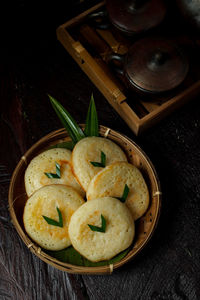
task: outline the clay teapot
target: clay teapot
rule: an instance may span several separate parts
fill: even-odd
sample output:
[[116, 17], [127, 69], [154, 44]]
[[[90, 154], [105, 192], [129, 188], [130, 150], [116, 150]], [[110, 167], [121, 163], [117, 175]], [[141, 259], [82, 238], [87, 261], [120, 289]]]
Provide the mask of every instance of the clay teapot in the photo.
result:
[[157, 37], [155, 38], [144, 38], [134, 43], [130, 48], [126, 55], [121, 55], [114, 53], [108, 56], [108, 61], [115, 72], [117, 72], [124, 80], [128, 88], [130, 88], [144, 94], [152, 94], [154, 95], [163, 93], [172, 90], [182, 83], [188, 72], [189, 66], [188, 59], [180, 47], [169, 40]]
[[130, 36], [144, 32], [156, 26], [161, 23], [165, 16], [166, 12], [166, 7], [163, 0], [106, 0], [106, 6], [108, 13], [110, 21], [115, 27], [125, 34]]
[[166, 6], [162, 0], [106, 0], [106, 10], [93, 13], [94, 14], [89, 15], [89, 19], [93, 21], [94, 26], [100, 29], [107, 29], [109, 26], [109, 22], [122, 33], [128, 36], [133, 36], [139, 34], [157, 26], [162, 22], [166, 14]]

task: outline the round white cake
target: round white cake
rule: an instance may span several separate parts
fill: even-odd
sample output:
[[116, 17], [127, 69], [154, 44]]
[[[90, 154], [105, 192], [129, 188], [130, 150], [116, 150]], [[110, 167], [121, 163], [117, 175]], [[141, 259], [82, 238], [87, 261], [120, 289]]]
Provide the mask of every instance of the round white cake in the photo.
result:
[[[84, 202], [83, 198], [71, 187], [63, 185], [48, 185], [50, 186], [45, 186], [36, 191], [27, 201], [25, 205], [23, 217], [24, 225], [26, 231], [32, 239], [42, 247], [49, 250], [59, 250], [63, 249], [67, 247], [71, 244], [68, 233], [68, 226], [72, 215]], [[63, 227], [61, 227], [49, 224], [44, 218], [44, 216], [59, 222], [59, 215], [57, 209], [58, 208], [62, 216], [63, 223]]]
[[133, 165], [129, 163], [125, 162], [117, 162], [105, 168], [95, 175], [91, 181], [88, 187], [87, 194], [87, 200], [91, 200], [95, 199], [99, 197], [104, 197], [108, 196], [113, 197], [122, 197], [125, 185], [127, 185], [129, 189], [129, 192], [125, 203], [130, 210], [133, 216], [134, 220], [138, 219], [144, 214], [148, 207], [149, 203], [149, 194], [147, 186], [143, 177], [139, 169]]
[[98, 172], [102, 170], [102, 167], [98, 167], [91, 164], [91, 162], [101, 162], [101, 152], [105, 153], [106, 161], [106, 166], [118, 161], [127, 161], [126, 155], [120, 147], [116, 144], [110, 140], [105, 138], [99, 137], [88, 137], [79, 141], [75, 146], [72, 153], [72, 163], [73, 171], [79, 182], [85, 191], [87, 191], [88, 186], [91, 180]]
[[[77, 209], [70, 220], [69, 229], [69, 234], [73, 247], [82, 255], [92, 262], [96, 262], [110, 259], [130, 246], [133, 240], [135, 232], [135, 228], [132, 216], [127, 207], [117, 199], [109, 197], [103, 197], [105, 198], [100, 198], [87, 202]], [[92, 231], [88, 224], [102, 228], [102, 215], [106, 223], [105, 232]]]
[[[32, 195], [34, 192], [43, 186], [54, 184], [63, 184], [71, 186], [75, 189], [84, 197], [85, 193], [81, 187], [73, 174], [70, 161], [71, 159], [71, 151], [66, 149], [60, 148], [55, 148], [43, 152], [34, 158], [32, 160], [29, 164], [26, 170], [25, 175], [25, 188], [28, 196]], [[58, 163], [60, 167], [60, 178], [50, 178], [44, 173], [51, 173], [56, 174], [56, 163]]]

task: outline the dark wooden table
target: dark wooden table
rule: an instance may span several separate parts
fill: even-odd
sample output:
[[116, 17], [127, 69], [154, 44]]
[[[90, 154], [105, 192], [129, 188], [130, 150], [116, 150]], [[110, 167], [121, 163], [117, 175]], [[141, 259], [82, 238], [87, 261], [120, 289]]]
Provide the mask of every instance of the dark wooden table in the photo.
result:
[[[56, 40], [55, 33], [56, 27], [66, 21], [66, 14], [72, 14], [72, 7], [65, 13], [62, 6], [51, 7], [47, 13], [45, 7], [38, 9], [38, 3], [27, 6], [22, 0], [12, 11], [12, 16], [2, 30], [2, 52], [0, 61], [1, 93], [0, 109], [1, 113], [0, 124], [0, 299], [87, 299], [100, 300], [104, 299], [165, 300], [196, 300], [200, 299], [200, 143], [200, 104], [199, 97], [177, 111], [144, 134], [140, 137], [136, 137], [62, 47]], [[90, 97], [92, 92], [94, 93], [100, 124], [113, 128], [130, 137], [140, 145], [153, 162], [160, 178], [163, 193], [162, 212], [159, 224], [153, 237], [147, 246], [137, 258], [115, 272], [110, 276], [89, 276], [73, 275], [62, 272], [41, 261], [28, 250], [19, 237], [11, 221], [8, 208], [8, 191], [11, 175], [19, 159], [30, 146], [46, 134], [61, 127], [60, 123], [50, 105], [47, 94], [53, 95], [65, 106], [78, 122], [84, 123]], [[8, 6], [5, 10], [6, 17], [11, 15]], [[74, 4], [73, 9], [79, 10]]]

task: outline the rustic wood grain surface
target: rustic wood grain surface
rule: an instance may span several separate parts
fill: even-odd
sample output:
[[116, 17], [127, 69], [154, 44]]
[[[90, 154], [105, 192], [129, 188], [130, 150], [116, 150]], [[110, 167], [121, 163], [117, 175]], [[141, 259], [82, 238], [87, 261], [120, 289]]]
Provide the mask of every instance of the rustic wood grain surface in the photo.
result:
[[[64, 22], [66, 14], [72, 15], [72, 8], [78, 11], [77, 5], [71, 7], [65, 12], [61, 3], [57, 4], [56, 9], [52, 6], [47, 13], [44, 7], [40, 10], [35, 7], [39, 3], [26, 5], [24, 1], [18, 1], [12, 12], [12, 22], [2, 28], [2, 52], [0, 62], [0, 173], [0, 299], [31, 299], [85, 299], [98, 300], [107, 299], [164, 300], [196, 300], [200, 299], [200, 181], [200, 104], [199, 97], [182, 108], [148, 131], [140, 137], [136, 138], [126, 124], [116, 113], [57, 41], [55, 35], [55, 28]], [[30, 146], [43, 136], [52, 131], [61, 127], [60, 123], [50, 105], [47, 97], [48, 93], [56, 97], [65, 106], [78, 122], [84, 123], [90, 97], [92, 91], [94, 93], [100, 124], [113, 128], [128, 136], [138, 143], [148, 155], [154, 164], [160, 178], [163, 192], [162, 212], [159, 224], [155, 233], [148, 245], [137, 258], [130, 263], [117, 270], [110, 276], [92, 276], [70, 275], [56, 269], [41, 261], [28, 250], [21, 240], [11, 222], [8, 209], [8, 191], [11, 175], [19, 159]], [[5, 16], [10, 16], [8, 6], [5, 10]]]

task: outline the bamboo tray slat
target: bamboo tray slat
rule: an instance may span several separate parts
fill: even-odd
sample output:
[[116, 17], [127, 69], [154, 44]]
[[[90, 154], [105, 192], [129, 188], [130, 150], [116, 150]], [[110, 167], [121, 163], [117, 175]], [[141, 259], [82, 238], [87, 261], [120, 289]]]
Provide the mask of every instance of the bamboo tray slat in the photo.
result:
[[132, 42], [124, 37], [116, 30], [112, 28], [106, 30], [94, 29], [87, 21], [87, 16], [91, 13], [103, 7], [106, 3], [102, 2], [93, 7], [65, 23], [57, 28], [57, 38], [91, 80], [102, 93], [108, 101], [133, 131], [137, 135], [158, 122], [179, 107], [191, 99], [197, 96], [200, 91], [200, 72], [192, 67], [187, 78], [181, 88], [167, 96], [165, 96], [161, 99], [153, 98], [149, 101], [144, 101], [143, 97], [138, 95], [137, 93], [127, 94], [127, 90], [124, 84], [116, 77], [107, 64], [107, 55], [112, 52], [123, 54], [127, 52]]

